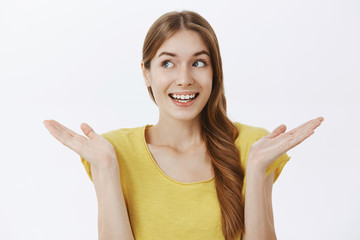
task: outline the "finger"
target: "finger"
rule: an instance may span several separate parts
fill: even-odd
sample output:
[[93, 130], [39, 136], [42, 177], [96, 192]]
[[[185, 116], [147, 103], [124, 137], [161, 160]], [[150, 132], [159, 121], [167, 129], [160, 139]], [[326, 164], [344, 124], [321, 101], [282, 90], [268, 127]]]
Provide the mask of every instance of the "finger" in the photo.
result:
[[65, 143], [69, 141], [69, 139], [70, 139], [79, 134], [77, 134], [69, 129], [62, 125], [58, 122], [54, 120], [49, 120], [43, 123], [46, 124], [46, 125], [50, 133], [58, 140], [67, 146], [69, 145]]
[[314, 119], [309, 122], [304, 126], [302, 128], [298, 129], [297, 134], [299, 136], [307, 136], [307, 134], [312, 132], [312, 134], [314, 130], [319, 126], [320, 126], [321, 122], [318, 118], [316, 119]]
[[81, 127], [81, 129], [85, 135], [91, 139], [93, 139], [99, 135], [97, 134], [96, 134], [94, 130], [86, 123], [82, 123], [80, 127]]
[[67, 146], [66, 141], [67, 143], [67, 138], [70, 137], [69, 135], [60, 128], [59, 127], [58, 125], [54, 124], [54, 122], [48, 121], [44, 122], [44, 123], [51, 135], [55, 138], [62, 143]]
[[79, 135], [70, 129], [66, 127], [60, 123], [54, 120], [50, 120], [53, 121], [56, 126], [60, 129], [64, 131], [70, 135], [71, 136], [72, 136]]
[[64, 131], [66, 133], [70, 136], [73, 137], [77, 135], [78, 135], [78, 134], [63, 125], [55, 120], [48, 120], [49, 122], [50, 123], [56, 128], [60, 131]]
[[270, 138], [274, 138], [281, 134], [282, 133], [284, 133], [285, 132], [287, 127], [285, 126], [287, 125], [282, 124], [275, 129], [267, 136]]
[[56, 121], [52, 120], [47, 120], [43, 121], [43, 122], [45, 126], [54, 137], [60, 135], [63, 130], [61, 130], [61, 127], [60, 129], [57, 123], [56, 125]]
[[316, 119], [303, 130], [305, 131], [313, 131], [318, 127], [321, 125], [322, 121], [318, 120], [320, 119]]
[[307, 130], [309, 131], [304, 131], [300, 134], [299, 134], [295, 137], [289, 141], [289, 149], [293, 148], [301, 143], [313, 134], [314, 134], [314, 130]]
[[295, 128], [290, 131], [289, 132], [290, 135], [292, 135], [299, 131], [303, 131], [304, 130], [308, 127], [313, 125], [313, 126], [317, 125], [314, 129], [318, 126], [320, 126], [316, 124], [320, 124], [324, 119], [323, 117], [318, 117], [318, 118], [310, 120], [299, 126]]
[[314, 130], [319, 126], [323, 120], [323, 119], [321, 116], [320, 118], [314, 119], [307, 123], [307, 125], [299, 130], [290, 135], [290, 139], [289, 142], [290, 148], [292, 148], [296, 146], [302, 142], [313, 134], [314, 134]]
[[69, 148], [78, 153], [79, 152], [79, 148], [85, 143], [86, 138], [72, 131], [61, 125], [61, 124], [54, 120], [46, 120], [45, 119], [44, 124], [47, 128], [52, 136], [62, 143], [64, 145]]

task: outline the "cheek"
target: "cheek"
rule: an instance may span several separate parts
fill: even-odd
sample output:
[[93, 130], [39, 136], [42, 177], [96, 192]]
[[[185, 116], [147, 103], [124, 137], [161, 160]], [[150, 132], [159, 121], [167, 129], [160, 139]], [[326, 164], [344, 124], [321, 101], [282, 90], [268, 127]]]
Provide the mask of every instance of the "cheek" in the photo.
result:
[[166, 89], [169, 85], [168, 77], [167, 77], [163, 74], [159, 74], [155, 72], [151, 75], [150, 85], [154, 94], [160, 93], [158, 94], [160, 94], [166, 90]]
[[213, 81], [213, 77], [212, 73], [210, 74], [209, 74], [207, 79], [208, 79], [206, 82], [206, 87], [205, 87], [206, 89], [208, 100], [210, 96], [212, 91]]
[[210, 73], [204, 74], [202, 82], [203, 87], [207, 90], [211, 92], [212, 88], [213, 75], [211, 71]]

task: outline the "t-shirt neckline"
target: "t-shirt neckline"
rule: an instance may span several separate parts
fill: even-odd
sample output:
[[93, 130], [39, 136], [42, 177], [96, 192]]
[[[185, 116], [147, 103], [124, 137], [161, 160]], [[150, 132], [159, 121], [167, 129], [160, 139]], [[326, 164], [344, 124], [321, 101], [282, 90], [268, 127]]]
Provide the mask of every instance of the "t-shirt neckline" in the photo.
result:
[[141, 133], [141, 139], [146, 152], [147, 152], [148, 158], [153, 164], [160, 174], [164, 176], [164, 177], [172, 182], [174, 182], [181, 185], [193, 185], [209, 183], [214, 182], [212, 181], [216, 178], [214, 177], [211, 178], [211, 179], [200, 181], [187, 183], [183, 182], [181, 182], [170, 177], [159, 167], [152, 155], [150, 151], [146, 142], [145, 133], [146, 129], [154, 125], [146, 125], [142, 127], [141, 130], [140, 135]]

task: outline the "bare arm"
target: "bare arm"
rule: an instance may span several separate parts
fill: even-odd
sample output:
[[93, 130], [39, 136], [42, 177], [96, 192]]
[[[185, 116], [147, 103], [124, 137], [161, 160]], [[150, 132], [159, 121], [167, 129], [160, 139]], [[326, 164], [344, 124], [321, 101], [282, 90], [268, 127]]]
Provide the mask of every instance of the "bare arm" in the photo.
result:
[[273, 227], [275, 227], [274, 224], [274, 220], [272, 202], [272, 193], [274, 178], [274, 172], [266, 178], [265, 188], [266, 206], [267, 206], [266, 208], [268, 212], [268, 216]]
[[92, 177], [98, 201], [98, 231], [99, 240], [134, 240], [131, 228], [121, 186], [118, 162], [113, 146], [100, 135], [94, 132], [92, 128], [85, 123], [81, 124], [81, 128], [86, 137], [78, 134], [67, 128], [54, 120], [44, 121], [45, 126], [54, 137], [63, 144], [80, 155], [80, 156], [90, 162]]
[[309, 121], [286, 133], [286, 125], [281, 125], [274, 130], [271, 134], [262, 138], [251, 146], [247, 161], [246, 172], [245, 206], [245, 215], [245, 233], [243, 237], [244, 240], [255, 240], [276, 239], [273, 216], [272, 203], [272, 185], [274, 177], [274, 172], [266, 178], [266, 170], [268, 166], [284, 153], [298, 145], [313, 134], [315, 129], [320, 125], [324, 118], [320, 117]]
[[99, 240], [108, 240], [117, 239], [132, 240], [134, 239], [124, 199], [120, 181], [120, 176], [117, 161], [114, 166], [106, 170], [99, 170], [91, 166], [92, 177], [98, 201], [98, 232]]
[[249, 167], [246, 171], [246, 175], [245, 204], [245, 233], [243, 237], [243, 240], [259, 239], [263, 240], [268, 239], [276, 239], [273, 217], [272, 203], [271, 200], [272, 186], [274, 175], [274, 173], [265, 178], [265, 173], [259, 172], [254, 169]]

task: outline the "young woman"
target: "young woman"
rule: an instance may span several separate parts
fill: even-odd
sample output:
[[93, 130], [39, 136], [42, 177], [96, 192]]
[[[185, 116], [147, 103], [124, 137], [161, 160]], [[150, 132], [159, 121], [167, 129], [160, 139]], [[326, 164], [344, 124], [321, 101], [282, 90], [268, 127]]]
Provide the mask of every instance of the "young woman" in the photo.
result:
[[311, 120], [286, 133], [286, 126], [281, 125], [270, 133], [264, 129], [230, 121], [226, 114], [221, 57], [216, 36], [208, 22], [196, 13], [188, 11], [168, 13], [160, 17], [151, 27], [144, 41], [142, 67], [143, 75], [151, 97], [159, 109], [159, 122], [155, 125], [148, 125], [136, 128], [118, 129], [99, 135], [86, 123], [81, 123], [81, 128], [86, 137], [79, 135], [54, 120], [44, 121], [45, 126], [55, 138], [80, 155], [86, 170], [94, 184], [98, 201], [98, 214], [99, 239], [247, 239], [276, 239], [272, 206], [272, 185], [289, 159], [286, 152], [308, 138], [323, 121], [322, 117]]

